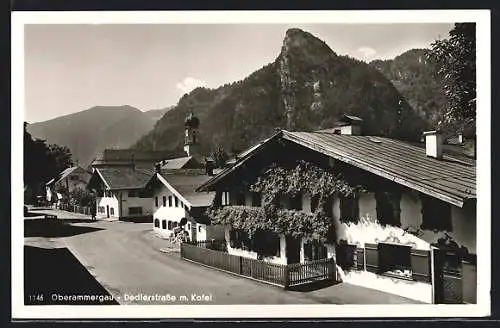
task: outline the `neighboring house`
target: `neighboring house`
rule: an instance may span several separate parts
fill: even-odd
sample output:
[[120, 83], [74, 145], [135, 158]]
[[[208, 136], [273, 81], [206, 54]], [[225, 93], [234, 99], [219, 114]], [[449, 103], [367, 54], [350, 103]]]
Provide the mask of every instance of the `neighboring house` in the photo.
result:
[[183, 157], [163, 160], [157, 164], [161, 165], [161, 170], [169, 170], [190, 169], [194, 169], [201, 168], [202, 164], [196, 159], [192, 156], [186, 156], [188, 157]]
[[120, 220], [143, 220], [151, 223], [153, 204], [151, 192], [143, 189], [154, 174], [154, 170], [129, 167], [97, 167], [94, 171], [87, 188], [93, 190], [96, 194], [96, 217]]
[[206, 169], [170, 169], [168, 170], [160, 169], [152, 178], [148, 184], [148, 189], [153, 190], [154, 207], [153, 210], [153, 230], [164, 239], [173, 236], [175, 228], [180, 227], [181, 221], [184, 217], [187, 221], [184, 227], [188, 234], [191, 241], [202, 241], [214, 239], [220, 240], [224, 238], [224, 227], [211, 225], [204, 211], [211, 205], [215, 194], [214, 192], [200, 193], [194, 191], [198, 186], [209, 180], [211, 176], [207, 174]]
[[138, 168], [147, 168], [154, 169], [156, 163], [172, 156], [171, 152], [165, 151], [143, 151], [135, 149], [105, 149], [91, 164], [92, 168], [103, 167], [107, 167], [126, 166]]
[[75, 166], [66, 169], [60, 173], [58, 177], [51, 179], [46, 185], [46, 193], [47, 201], [51, 201], [56, 199], [56, 191], [60, 188], [64, 188], [69, 193], [78, 188], [85, 190], [90, 179], [91, 175], [88, 171], [81, 167]]
[[[476, 172], [475, 161], [465, 162], [443, 154], [442, 140], [438, 132], [425, 133], [426, 148], [417, 147], [394, 139], [361, 135], [359, 119], [347, 116], [346, 123], [335, 129], [312, 132], [291, 132], [283, 130], [251, 150], [216, 176], [196, 189], [201, 192], [215, 191], [218, 202], [225, 206], [260, 207], [262, 196], [250, 191], [249, 187], [272, 165], [285, 166], [300, 160], [312, 163], [323, 170], [342, 174], [347, 180], [364, 186], [366, 191], [347, 197], [335, 196], [330, 200], [328, 212], [335, 231], [335, 239], [322, 243], [307, 237], [298, 238], [270, 233], [266, 237], [269, 248], [264, 255], [247, 246], [260, 242], [248, 238], [243, 231], [227, 227], [225, 233], [228, 253], [282, 264], [299, 263], [335, 256], [339, 265], [352, 261], [351, 266], [343, 266], [347, 270], [344, 280], [431, 303], [435, 300], [436, 288], [445, 295], [444, 289], [453, 285], [458, 301], [474, 303], [476, 290]], [[445, 271], [447, 261], [434, 258], [433, 248], [446, 232], [460, 248], [454, 268], [444, 279], [452, 279], [437, 287], [434, 274]], [[311, 213], [316, 209], [315, 201], [306, 193], [292, 199], [283, 195], [279, 204], [282, 208]], [[351, 253], [342, 250], [350, 246]], [[341, 256], [351, 259], [343, 262]], [[430, 269], [437, 263], [442, 266]], [[355, 262], [356, 254], [360, 260]]]
[[202, 157], [199, 153], [199, 141], [197, 137], [197, 128], [200, 122], [192, 113], [185, 119], [185, 142], [184, 149], [188, 156], [160, 161], [156, 166], [156, 173], [147, 184], [147, 189], [152, 191], [154, 202], [153, 227], [154, 231], [163, 238], [168, 238], [174, 235], [174, 231], [177, 227], [181, 227], [181, 220], [186, 219], [187, 223], [183, 227], [188, 234], [191, 241], [203, 241], [224, 238], [224, 227], [211, 225], [205, 211], [212, 203], [215, 193], [211, 192], [205, 193], [199, 193], [195, 191], [197, 187], [209, 180], [213, 174], [213, 162], [205, 160], [206, 164], [202, 164]]

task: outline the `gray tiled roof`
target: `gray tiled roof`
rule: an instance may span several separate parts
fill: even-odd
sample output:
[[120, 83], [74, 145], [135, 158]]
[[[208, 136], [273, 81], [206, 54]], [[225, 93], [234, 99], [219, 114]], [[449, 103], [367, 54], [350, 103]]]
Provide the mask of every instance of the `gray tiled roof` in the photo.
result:
[[[47, 181], [46, 185], [50, 185], [54, 183], [57, 183], [69, 176], [76, 171], [79, 171], [80, 173], [84, 173], [86, 172], [83, 168], [78, 166], [73, 166], [75, 167], [71, 167], [67, 168], [60, 173], [59, 176], [54, 179], [51, 179], [48, 183]], [[87, 176], [82, 176], [82, 181], [87, 183], [90, 178], [90, 174], [85, 175]]]
[[154, 174], [154, 170], [147, 169], [143, 169], [128, 167], [104, 167], [102, 168], [96, 168], [96, 170], [110, 189], [112, 190], [127, 189], [138, 189], [143, 188]]
[[[395, 182], [428, 194], [432, 196], [442, 196], [452, 201], [462, 202], [469, 198], [476, 198], [476, 169], [474, 164], [463, 162], [445, 154], [441, 160], [427, 156], [424, 148], [417, 147], [401, 141], [382, 137], [354, 136], [350, 135], [338, 135], [330, 133], [306, 132], [284, 132], [284, 138], [295, 142], [380, 176], [391, 179]], [[381, 141], [374, 143], [373, 138]]]
[[181, 169], [186, 168], [197, 168], [201, 167], [201, 164], [195, 159], [191, 156], [187, 156], [189, 157], [182, 157], [164, 160], [162, 163], [161, 169], [164, 170]]
[[475, 161], [466, 162], [445, 154], [441, 160], [426, 156], [425, 148], [418, 147], [401, 141], [382, 137], [359, 136], [353, 135], [341, 135], [325, 132], [291, 132], [283, 130], [276, 134], [265, 143], [256, 148], [233, 166], [226, 169], [209, 181], [198, 188], [199, 191], [210, 190], [229, 173], [236, 170], [264, 145], [280, 138], [290, 141], [326, 155], [400, 184], [450, 203], [460, 206], [468, 199], [476, 199], [476, 168]]
[[212, 177], [205, 174], [205, 170], [201, 169], [190, 169], [186, 170], [162, 170], [160, 174], [168, 183], [173, 188], [185, 198], [189, 202], [192, 207], [199, 207], [210, 206], [215, 196], [215, 192], [197, 192], [195, 191], [197, 187], [206, 182]]

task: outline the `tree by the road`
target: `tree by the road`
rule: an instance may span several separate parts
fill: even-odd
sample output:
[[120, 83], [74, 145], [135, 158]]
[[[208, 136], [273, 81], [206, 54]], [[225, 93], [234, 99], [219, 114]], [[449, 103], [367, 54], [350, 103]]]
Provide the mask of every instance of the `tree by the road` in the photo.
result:
[[56, 175], [63, 171], [65, 169], [73, 165], [72, 156], [71, 152], [68, 147], [64, 146], [60, 146], [56, 144], [49, 144], [47, 147], [48, 156], [51, 166], [50, 165], [51, 170], [51, 174]]
[[433, 43], [429, 56], [437, 63], [438, 73], [443, 79], [443, 87], [445, 95], [447, 99], [447, 104], [442, 114], [443, 118], [443, 128], [451, 128], [461, 130], [472, 128], [475, 132], [476, 108], [476, 43], [475, 34], [476, 30], [475, 23], [457, 23], [449, 34], [449, 38], [437, 41]]
[[56, 145], [55, 144], [47, 145], [44, 140], [33, 138], [27, 130], [27, 123], [24, 121], [24, 161], [23, 165], [24, 173], [25, 197], [25, 201], [32, 201], [35, 196], [43, 192], [43, 185], [52, 178], [54, 178], [66, 168], [72, 166], [71, 153], [67, 147]]
[[95, 198], [93, 194], [88, 191], [88, 190], [80, 188], [74, 188], [69, 194], [69, 198], [73, 205], [86, 206], [90, 206], [94, 201], [95, 203]]

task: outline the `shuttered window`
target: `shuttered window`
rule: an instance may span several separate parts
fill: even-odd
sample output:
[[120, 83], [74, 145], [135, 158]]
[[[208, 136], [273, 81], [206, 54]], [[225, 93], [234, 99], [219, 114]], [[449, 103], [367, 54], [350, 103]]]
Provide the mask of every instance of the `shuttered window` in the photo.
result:
[[[355, 248], [355, 245], [341, 244], [337, 246], [337, 263], [343, 268], [354, 268], [360, 270], [364, 270], [379, 274], [390, 271], [397, 270], [404, 271], [405, 269], [411, 271], [409, 276], [399, 273], [400, 277], [426, 283], [431, 283], [431, 256], [429, 250], [414, 249], [406, 246], [386, 244], [380, 247], [381, 244], [374, 244], [366, 243], [364, 248]], [[391, 276], [396, 277], [399, 275], [392, 272]], [[401, 250], [399, 255], [397, 249]], [[343, 250], [344, 246], [348, 251]], [[357, 254], [352, 258], [353, 253]]]
[[353, 196], [350, 196], [346, 197], [340, 197], [340, 213], [341, 217], [340, 218], [341, 222], [352, 222], [357, 223], [359, 220], [359, 209], [358, 198]]
[[237, 229], [232, 229], [230, 232], [230, 243], [231, 247], [236, 248], [238, 248], [246, 250], [251, 250], [251, 241], [246, 231]]
[[252, 249], [260, 255], [263, 256], [280, 256], [280, 239], [277, 233], [267, 231], [257, 230], [253, 236], [252, 245], [253, 245]]
[[407, 278], [411, 278], [412, 263], [411, 262], [411, 246], [400, 245], [385, 243], [378, 243], [378, 262], [379, 272], [403, 277]]
[[302, 198], [302, 194], [298, 194], [290, 198], [290, 209], [300, 211], [303, 209]]
[[452, 231], [451, 210], [451, 205], [442, 201], [429, 196], [421, 195], [422, 207], [422, 220], [421, 229], [427, 230], [446, 231]]
[[376, 203], [377, 221], [384, 225], [387, 224], [387, 225], [400, 226], [400, 201], [401, 197], [398, 193], [378, 192], [377, 191], [376, 195]]

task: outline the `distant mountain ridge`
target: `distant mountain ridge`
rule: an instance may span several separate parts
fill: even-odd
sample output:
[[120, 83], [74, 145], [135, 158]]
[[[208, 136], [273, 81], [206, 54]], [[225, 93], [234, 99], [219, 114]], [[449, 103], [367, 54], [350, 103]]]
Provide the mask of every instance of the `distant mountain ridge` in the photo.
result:
[[402, 139], [416, 140], [427, 126], [427, 121], [417, 114], [389, 80], [375, 67], [346, 56], [340, 56], [333, 52], [328, 45], [311, 34], [299, 29], [291, 29], [286, 32], [281, 51], [274, 62], [266, 65], [241, 81], [224, 85], [216, 89], [198, 88], [181, 98], [176, 106], [165, 114], [148, 134], [138, 140], [134, 147], [145, 150], [154, 149], [182, 149], [183, 141], [183, 123], [186, 116], [192, 111], [201, 121], [199, 132], [202, 152], [207, 153], [220, 145], [229, 152], [239, 151], [269, 136], [278, 128], [308, 131], [331, 127], [338, 117], [344, 113], [356, 115], [364, 119], [362, 128], [366, 134], [384, 135]]
[[74, 161], [84, 166], [90, 164], [93, 159], [106, 148], [128, 148], [138, 139], [152, 129], [157, 120], [156, 118], [167, 112], [169, 108], [144, 112], [132, 106], [124, 105], [122, 106], [95, 106], [86, 110], [52, 119], [47, 121], [29, 124], [27, 129], [34, 137], [47, 140], [48, 143], [54, 143], [67, 146], [71, 150]]
[[164, 114], [175, 107], [176, 106], [170, 106], [160, 109], [155, 109], [144, 111], [144, 113], [156, 122], [157, 121], [162, 118]]

